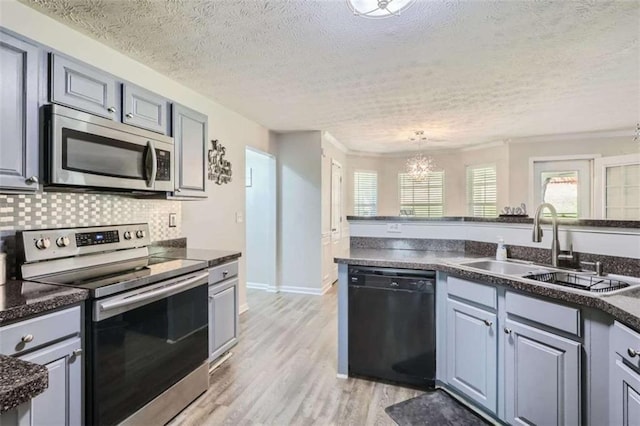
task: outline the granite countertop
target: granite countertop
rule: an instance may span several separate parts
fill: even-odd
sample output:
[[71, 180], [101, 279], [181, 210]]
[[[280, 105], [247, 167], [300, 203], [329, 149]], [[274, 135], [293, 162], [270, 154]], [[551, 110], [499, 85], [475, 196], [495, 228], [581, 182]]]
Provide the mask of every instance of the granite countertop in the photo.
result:
[[232, 261], [241, 257], [242, 253], [238, 251], [222, 250], [202, 249], [181, 247], [177, 248], [173, 247], [152, 247], [150, 251], [151, 256], [158, 257], [178, 259], [198, 260], [208, 262], [208, 267], [212, 267]]
[[46, 390], [48, 386], [48, 371], [46, 367], [3, 355], [0, 355], [0, 371], [4, 372], [0, 376], [0, 413], [3, 413], [31, 399]]
[[381, 249], [360, 249], [352, 248], [348, 256], [335, 258], [335, 262], [350, 265], [434, 270], [454, 274], [463, 278], [486, 282], [587, 307], [598, 309], [609, 314], [619, 321], [626, 324], [640, 332], [640, 286], [608, 294], [592, 293], [581, 290], [544, 283], [511, 275], [505, 275], [469, 267], [460, 264], [474, 260], [487, 258], [458, 252]]
[[26, 281], [14, 280], [16, 281], [9, 281], [0, 286], [0, 326], [29, 317], [39, 315], [60, 308], [78, 303], [86, 299], [90, 293], [86, 290], [38, 283]]
[[[347, 216], [347, 221], [373, 221], [396, 222], [431, 222], [435, 223], [440, 222], [473, 222], [531, 224], [533, 223], [533, 217], [508, 216], [504, 217], [480, 217], [458, 216], [451, 216], [430, 218], [410, 216]], [[640, 228], [640, 221], [636, 220], [613, 220], [591, 219], [577, 219], [559, 218], [557, 222], [561, 225], [566, 225], [592, 227], [627, 228], [637, 229]], [[546, 224], [551, 223], [551, 219], [543, 218], [540, 222]]]

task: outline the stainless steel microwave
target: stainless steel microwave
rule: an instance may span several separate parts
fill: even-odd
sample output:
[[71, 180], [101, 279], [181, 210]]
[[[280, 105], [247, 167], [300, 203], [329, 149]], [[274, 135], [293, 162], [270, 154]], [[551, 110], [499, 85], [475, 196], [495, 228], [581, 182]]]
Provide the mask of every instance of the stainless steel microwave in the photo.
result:
[[46, 185], [82, 188], [98, 188], [137, 191], [164, 191], [169, 192], [174, 190], [173, 180], [174, 142], [170, 137], [116, 122], [58, 105], [46, 105], [44, 112], [46, 168], [45, 166]]

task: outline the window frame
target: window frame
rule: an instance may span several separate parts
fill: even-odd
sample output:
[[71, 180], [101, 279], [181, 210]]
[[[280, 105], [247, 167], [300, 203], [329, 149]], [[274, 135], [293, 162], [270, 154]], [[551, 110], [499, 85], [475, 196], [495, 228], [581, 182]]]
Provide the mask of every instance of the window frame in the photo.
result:
[[[499, 213], [498, 208], [498, 182], [497, 163], [483, 163], [479, 164], [467, 165], [465, 169], [466, 174], [465, 177], [466, 194], [467, 214], [472, 217], [497, 217]], [[472, 171], [480, 169], [492, 168], [495, 176], [495, 203], [473, 203], [473, 189], [477, 186], [472, 183]], [[474, 206], [482, 206], [484, 211], [487, 207], [494, 206], [495, 210], [495, 214], [491, 215], [484, 214], [480, 215], [474, 215]]]
[[[378, 183], [379, 179], [378, 173], [376, 170], [354, 169], [353, 172], [353, 188], [352, 186], [353, 194], [353, 212], [354, 216], [373, 217], [378, 215], [379, 199], [378, 195], [379, 191]], [[375, 202], [373, 206], [375, 212], [371, 215], [362, 214], [357, 210], [357, 206], [363, 205], [357, 202], [356, 191], [356, 187], [357, 183], [356, 174], [363, 173], [371, 174], [375, 175]]]
[[[410, 205], [415, 206], [425, 206], [429, 207], [434, 206], [441, 206], [442, 210], [442, 215], [416, 215], [414, 209], [414, 217], [433, 218], [445, 217], [446, 213], [446, 193], [445, 195], [446, 185], [445, 181], [446, 177], [445, 170], [435, 170], [430, 173], [436, 173], [441, 174], [441, 203], [415, 203]], [[403, 204], [402, 203], [402, 176], [404, 175], [408, 176], [409, 174], [403, 171], [404, 172], [398, 172], [397, 182], [398, 192], [398, 210], [401, 214]], [[416, 181], [414, 179], [413, 184], [415, 185]]]

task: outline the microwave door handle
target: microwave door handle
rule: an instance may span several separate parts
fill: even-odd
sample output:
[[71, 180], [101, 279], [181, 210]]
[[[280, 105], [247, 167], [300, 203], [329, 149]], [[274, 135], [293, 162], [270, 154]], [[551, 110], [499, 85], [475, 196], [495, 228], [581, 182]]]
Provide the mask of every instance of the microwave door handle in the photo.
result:
[[155, 147], [152, 141], [147, 141], [147, 154], [146, 163], [148, 176], [147, 181], [147, 186], [153, 188], [156, 179], [157, 171], [157, 157]]

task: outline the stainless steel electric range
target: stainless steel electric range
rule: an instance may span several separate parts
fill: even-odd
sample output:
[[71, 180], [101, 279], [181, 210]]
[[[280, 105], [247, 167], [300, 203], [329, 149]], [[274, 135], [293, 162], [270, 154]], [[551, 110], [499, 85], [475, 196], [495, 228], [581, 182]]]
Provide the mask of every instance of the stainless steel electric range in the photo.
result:
[[37, 282], [88, 289], [91, 295], [85, 306], [85, 414], [86, 424], [96, 425], [127, 424], [164, 424], [208, 388], [208, 323], [207, 262], [149, 257], [149, 232], [147, 223], [109, 226], [22, 231], [17, 235], [22, 278]]

